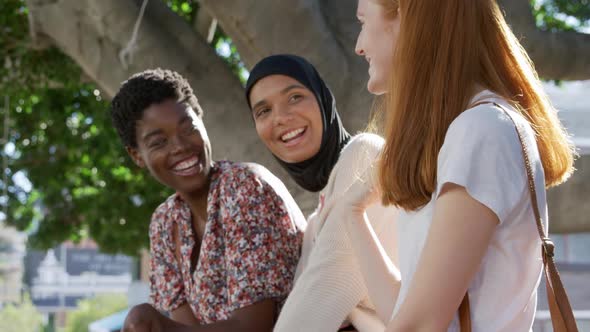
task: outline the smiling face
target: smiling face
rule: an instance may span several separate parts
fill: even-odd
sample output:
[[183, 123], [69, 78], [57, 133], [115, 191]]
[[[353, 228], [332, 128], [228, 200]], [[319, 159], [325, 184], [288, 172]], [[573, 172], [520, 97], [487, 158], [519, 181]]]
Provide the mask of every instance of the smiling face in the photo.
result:
[[380, 95], [387, 92], [388, 84], [388, 76], [391, 72], [395, 46], [398, 37], [400, 26], [400, 17], [396, 10], [392, 13], [387, 11], [385, 7], [379, 4], [374, 0], [359, 0], [358, 4], [357, 15], [362, 27], [358, 37], [355, 49], [357, 55], [365, 57], [369, 64], [369, 79], [367, 85], [368, 91], [376, 95]]
[[161, 103], [150, 105], [143, 113], [142, 118], [136, 122], [136, 132], [137, 148], [127, 147], [127, 151], [138, 166], [148, 169], [152, 176], [160, 182], [182, 194], [192, 194], [207, 190], [211, 165], [211, 149], [209, 140], [202, 120], [191, 107], [183, 103], [178, 103], [171, 98]]
[[258, 135], [270, 151], [281, 160], [288, 163], [295, 163], [307, 160], [316, 155], [320, 149], [322, 141], [323, 125], [320, 108], [317, 99], [313, 93], [298, 81], [288, 76], [280, 75], [272, 75], [259, 80], [251, 89], [250, 98], [252, 113]]

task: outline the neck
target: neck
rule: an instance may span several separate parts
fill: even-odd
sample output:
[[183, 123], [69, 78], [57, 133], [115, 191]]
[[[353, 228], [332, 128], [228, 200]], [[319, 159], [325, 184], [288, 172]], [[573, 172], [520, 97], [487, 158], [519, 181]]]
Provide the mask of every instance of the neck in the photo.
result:
[[208, 195], [210, 184], [210, 179], [208, 179], [206, 185], [199, 189], [191, 192], [184, 193], [180, 192], [178, 193], [180, 196], [189, 206], [193, 215], [196, 216], [202, 217], [206, 216]]

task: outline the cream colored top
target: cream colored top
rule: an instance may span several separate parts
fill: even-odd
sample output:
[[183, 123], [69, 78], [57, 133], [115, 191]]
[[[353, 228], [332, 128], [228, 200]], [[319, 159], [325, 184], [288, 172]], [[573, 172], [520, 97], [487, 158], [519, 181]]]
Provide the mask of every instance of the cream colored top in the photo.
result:
[[[367, 288], [351, 243], [346, 222], [338, 217], [343, 211], [332, 210], [328, 213], [321, 213], [323, 209], [329, 206], [338, 209], [332, 204], [344, 195], [353, 183], [375, 161], [385, 141], [379, 136], [365, 133], [354, 136], [344, 148], [331, 174], [327, 185], [320, 193], [319, 203], [315, 212], [310, 215], [304, 238], [301, 257], [297, 268], [295, 285], [282, 310], [274, 331], [284, 332], [301, 331], [337, 331], [343, 321], [348, 320], [360, 331], [380, 332], [385, 328], [375, 312], [374, 307], [369, 301]], [[372, 226], [384, 249], [393, 262], [397, 264], [396, 232], [393, 220], [397, 209], [378, 204], [368, 208], [367, 213]]]

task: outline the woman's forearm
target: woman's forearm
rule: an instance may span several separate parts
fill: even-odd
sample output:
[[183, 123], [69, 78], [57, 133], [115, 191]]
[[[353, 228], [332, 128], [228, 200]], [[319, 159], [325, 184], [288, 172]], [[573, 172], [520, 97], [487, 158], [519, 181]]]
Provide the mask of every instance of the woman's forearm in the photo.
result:
[[335, 331], [346, 317], [365, 296], [365, 289], [363, 277], [356, 262], [356, 258], [348, 236], [345, 222], [339, 214], [331, 213], [328, 217], [316, 241], [308, 262], [290, 294], [282, 310], [274, 330], [283, 332], [300, 331]]

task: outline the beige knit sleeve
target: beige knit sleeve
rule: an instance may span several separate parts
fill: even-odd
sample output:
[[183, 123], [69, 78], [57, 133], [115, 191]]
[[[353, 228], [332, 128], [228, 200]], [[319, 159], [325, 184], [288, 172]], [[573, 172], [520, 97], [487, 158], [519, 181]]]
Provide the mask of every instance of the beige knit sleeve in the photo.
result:
[[377, 135], [364, 133], [352, 138], [350, 143], [343, 150], [340, 158], [338, 162], [337, 174], [334, 178], [334, 196], [342, 195], [346, 193], [354, 182], [360, 181], [366, 184], [367, 186], [374, 185], [375, 178], [369, 178], [368, 175], [374, 175], [376, 168], [379, 155], [384, 144], [384, 139]]
[[308, 260], [286, 301], [274, 330], [281, 332], [308, 331], [337, 331], [341, 324], [362, 300], [369, 296], [364, 281], [347, 228], [347, 220], [351, 214], [346, 206], [339, 206], [335, 203], [366, 170], [376, 157], [382, 145], [382, 139], [375, 135], [363, 134], [354, 137], [343, 151], [332, 176], [334, 182], [327, 185], [332, 186], [330, 191], [331, 195], [326, 197], [324, 210], [318, 214], [323, 224], [317, 236]]
[[306, 331], [337, 331], [346, 317], [367, 294], [366, 288], [347, 233], [345, 224], [340, 213], [330, 213], [320, 233], [316, 239], [307, 264], [295, 284], [282, 310], [274, 331], [285, 332]]
[[[366, 213], [356, 210], [345, 215], [343, 222], [348, 226], [347, 231], [350, 237], [351, 243], [367, 288], [368, 295], [380, 318], [384, 323], [388, 322], [396, 302], [401, 281], [400, 273], [396, 265], [397, 259], [396, 230], [395, 224], [398, 212], [395, 207], [385, 207], [376, 202], [375, 205], [367, 207]], [[376, 186], [377, 159], [384, 143], [379, 136], [365, 134], [362, 141], [357, 144], [351, 154], [353, 161], [349, 162], [354, 165], [353, 171], [364, 175], [354, 178], [350, 194], [359, 197], [359, 191], [368, 192], [370, 186]], [[334, 209], [339, 210], [346, 209], [345, 204], [335, 204]], [[351, 200], [342, 198], [341, 202], [346, 202]]]

